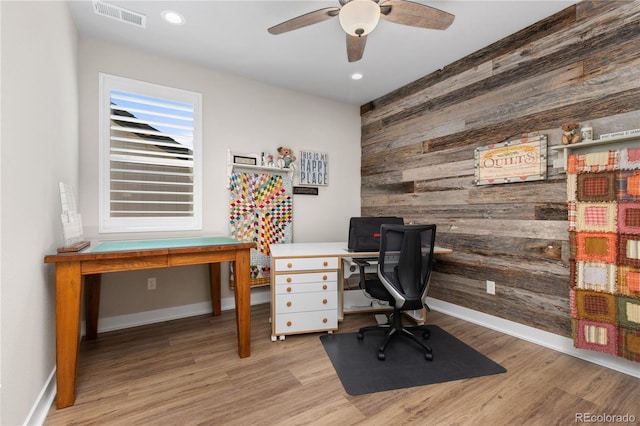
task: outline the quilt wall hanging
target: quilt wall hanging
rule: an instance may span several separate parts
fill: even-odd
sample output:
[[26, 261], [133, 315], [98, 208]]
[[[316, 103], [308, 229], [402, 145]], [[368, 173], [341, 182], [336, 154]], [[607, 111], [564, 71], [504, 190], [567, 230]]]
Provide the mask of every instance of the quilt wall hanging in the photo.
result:
[[[270, 281], [270, 253], [269, 244], [276, 243], [287, 243], [292, 242], [292, 220], [293, 216], [292, 195], [292, 178], [290, 174], [278, 174], [235, 171], [231, 173], [229, 185], [230, 195], [230, 233], [232, 238], [243, 241], [256, 243], [256, 248], [251, 250], [251, 286], [269, 285]], [[231, 269], [230, 286], [234, 287], [233, 269]]]
[[570, 296], [573, 338], [575, 347], [603, 352], [640, 362], [640, 148], [627, 148], [611, 151], [571, 155], [568, 160], [567, 174], [570, 256]]

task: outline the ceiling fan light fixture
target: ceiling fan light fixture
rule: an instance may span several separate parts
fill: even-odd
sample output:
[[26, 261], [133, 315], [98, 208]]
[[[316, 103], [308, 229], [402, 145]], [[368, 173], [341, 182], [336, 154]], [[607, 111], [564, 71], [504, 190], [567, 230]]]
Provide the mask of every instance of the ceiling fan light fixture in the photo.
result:
[[369, 34], [375, 28], [379, 21], [380, 17], [380, 6], [374, 0], [351, 0], [340, 9], [339, 16], [340, 23], [345, 32], [352, 36], [361, 36]]

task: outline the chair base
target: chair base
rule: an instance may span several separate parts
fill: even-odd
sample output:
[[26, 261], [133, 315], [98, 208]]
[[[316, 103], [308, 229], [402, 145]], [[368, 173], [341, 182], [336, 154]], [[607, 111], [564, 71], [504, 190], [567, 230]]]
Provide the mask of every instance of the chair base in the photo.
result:
[[385, 351], [391, 340], [397, 336], [402, 336], [407, 337], [421, 347], [424, 351], [426, 360], [433, 361], [433, 356], [431, 347], [425, 343], [414, 334], [414, 332], [421, 332], [424, 340], [430, 338], [430, 331], [426, 325], [407, 326], [403, 326], [402, 321], [402, 315], [401, 311], [395, 309], [391, 316], [391, 323], [364, 327], [359, 330], [356, 337], [361, 341], [364, 337], [364, 333], [371, 331], [385, 331], [385, 339], [378, 351], [378, 360], [386, 360]]

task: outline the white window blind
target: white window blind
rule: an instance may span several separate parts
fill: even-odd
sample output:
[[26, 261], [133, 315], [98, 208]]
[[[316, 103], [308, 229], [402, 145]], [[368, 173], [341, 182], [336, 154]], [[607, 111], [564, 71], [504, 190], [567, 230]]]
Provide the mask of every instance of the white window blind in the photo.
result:
[[195, 93], [108, 75], [101, 74], [102, 89], [101, 146], [101, 232], [151, 231], [201, 229], [200, 201], [201, 162], [200, 113], [201, 96]]

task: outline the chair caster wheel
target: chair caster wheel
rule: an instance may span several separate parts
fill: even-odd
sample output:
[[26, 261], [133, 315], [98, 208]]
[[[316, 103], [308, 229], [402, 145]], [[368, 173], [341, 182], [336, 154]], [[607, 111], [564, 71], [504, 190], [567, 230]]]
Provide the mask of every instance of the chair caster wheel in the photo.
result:
[[363, 340], [364, 336], [364, 334], [360, 332], [358, 332], [357, 335], [357, 339], [359, 340]]
[[382, 361], [384, 361], [386, 358], [385, 353], [381, 351], [379, 351], [378, 354], [378, 359]]
[[432, 361], [433, 359], [433, 354], [431, 353], [425, 353], [425, 359], [428, 361]]

